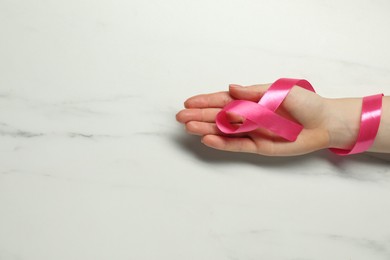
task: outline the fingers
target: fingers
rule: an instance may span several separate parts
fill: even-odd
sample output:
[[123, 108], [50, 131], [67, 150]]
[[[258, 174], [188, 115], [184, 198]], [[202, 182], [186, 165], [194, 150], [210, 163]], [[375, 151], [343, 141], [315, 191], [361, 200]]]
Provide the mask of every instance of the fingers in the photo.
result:
[[240, 152], [257, 153], [257, 147], [255, 142], [251, 139], [247, 137], [228, 137], [210, 134], [206, 135], [202, 138], [202, 142], [206, 145], [215, 149], [234, 152]]
[[229, 93], [225, 91], [226, 92], [220, 92], [209, 94], [203, 94], [191, 97], [185, 101], [184, 106], [187, 108], [221, 108], [233, 100]]
[[238, 152], [255, 153], [267, 156], [279, 156], [283, 155], [281, 150], [279, 155], [274, 152], [274, 142], [270, 141], [269, 139], [265, 138], [260, 141], [260, 138], [254, 139], [249, 136], [233, 137], [229, 137], [217, 135], [209, 134], [211, 135], [204, 135], [201, 142], [210, 147], [215, 149], [233, 152]]
[[244, 87], [239, 85], [231, 84], [229, 87], [229, 92], [223, 91], [224, 92], [219, 92], [208, 94], [202, 94], [194, 96], [186, 100], [184, 104], [185, 108], [221, 108], [230, 102], [235, 99], [241, 99], [254, 101], [258, 101], [260, 98], [266, 91], [269, 88], [270, 84], [261, 84], [249, 86]]
[[[194, 121], [189, 122], [185, 124], [186, 131], [190, 134], [203, 136], [206, 135], [217, 135], [226, 136], [226, 134], [225, 134], [219, 130], [215, 123], [211, 123]], [[234, 134], [228, 135], [231, 137], [240, 137], [246, 135], [245, 133], [237, 133], [239, 134]]]
[[[182, 123], [186, 123], [192, 121], [204, 122], [208, 122], [210, 123], [215, 122], [216, 115], [222, 110], [218, 108], [207, 108], [201, 109], [195, 108], [193, 109], [184, 109], [177, 113], [176, 118], [178, 122]], [[243, 118], [240, 116], [235, 114], [229, 113], [227, 113], [227, 117], [229, 121], [233, 123], [237, 123], [242, 122]]]
[[229, 93], [233, 98], [238, 99], [253, 101], [257, 102], [264, 94], [267, 90], [269, 88], [270, 84], [261, 84], [249, 86], [244, 87], [239, 85], [232, 84], [230, 85], [229, 86]]
[[212, 123], [199, 122], [195, 121], [190, 121], [184, 126], [186, 127], [186, 131], [190, 134], [203, 136], [204, 135], [210, 135], [208, 134], [217, 135], [222, 135], [223, 133], [217, 128], [216, 124]]
[[204, 109], [195, 108], [191, 109], [185, 109], [180, 111], [176, 116], [177, 121], [181, 123], [186, 123], [190, 121], [212, 122], [215, 122], [215, 118], [218, 113], [221, 109], [217, 108], [206, 108]]

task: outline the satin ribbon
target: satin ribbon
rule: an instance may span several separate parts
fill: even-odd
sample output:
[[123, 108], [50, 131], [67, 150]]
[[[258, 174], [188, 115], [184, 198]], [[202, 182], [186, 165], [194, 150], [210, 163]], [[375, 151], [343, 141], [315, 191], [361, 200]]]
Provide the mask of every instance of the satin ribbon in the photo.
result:
[[[274, 82], [267, 91], [257, 103], [245, 100], [235, 100], [226, 105], [216, 116], [216, 125], [223, 133], [230, 134], [249, 132], [259, 128], [263, 128], [269, 130], [275, 134], [291, 142], [295, 141], [302, 130], [303, 126], [295, 122], [278, 115], [276, 111], [288, 94], [292, 87], [298, 86], [313, 92], [315, 91], [311, 84], [307, 80], [299, 79], [281, 78]], [[344, 155], [361, 152], [367, 150], [372, 144], [378, 131], [381, 114], [382, 98], [383, 94], [363, 98], [363, 102], [360, 131], [355, 145], [351, 150], [346, 150], [331, 148], [331, 151], [340, 155]], [[231, 124], [226, 113], [234, 113], [244, 118], [243, 124], [239, 125]]]
[[382, 108], [382, 100], [383, 94], [379, 94], [375, 95], [369, 96], [363, 98], [362, 103], [362, 109], [360, 123], [360, 127], [357, 139], [355, 145], [350, 149], [345, 149], [330, 148], [331, 151], [337, 154], [342, 155], [346, 155], [360, 153], [365, 151], [369, 149], [373, 144], [377, 134], [379, 127], [381, 118]]
[[[234, 100], [227, 105], [217, 114], [216, 121], [217, 126], [223, 133], [230, 134], [248, 132], [260, 128], [264, 128], [269, 130], [275, 134], [289, 141], [295, 141], [303, 128], [300, 124], [287, 119], [279, 115], [275, 112], [286, 97], [293, 86], [297, 85], [310, 91], [315, 92], [312, 86], [308, 81], [301, 79], [297, 79], [281, 78], [273, 83], [259, 101], [258, 103], [244, 100]], [[232, 125], [229, 121], [227, 115], [228, 112], [242, 116], [245, 120], [240, 126]]]

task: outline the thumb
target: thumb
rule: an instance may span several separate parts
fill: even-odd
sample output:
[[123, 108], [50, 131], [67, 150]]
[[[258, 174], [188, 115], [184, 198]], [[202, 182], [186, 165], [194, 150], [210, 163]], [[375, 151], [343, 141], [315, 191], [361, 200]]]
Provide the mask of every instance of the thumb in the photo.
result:
[[229, 87], [229, 93], [232, 97], [236, 99], [247, 100], [257, 102], [264, 94], [267, 90], [269, 88], [270, 84], [261, 84], [249, 86], [243, 86], [235, 84], [230, 84]]

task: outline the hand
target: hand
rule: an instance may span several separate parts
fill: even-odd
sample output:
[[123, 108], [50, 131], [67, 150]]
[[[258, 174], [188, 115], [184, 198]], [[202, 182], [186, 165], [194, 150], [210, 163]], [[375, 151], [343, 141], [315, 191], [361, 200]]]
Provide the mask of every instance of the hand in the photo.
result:
[[[328, 127], [327, 100], [316, 94], [297, 86], [293, 87], [277, 112], [285, 117], [292, 119], [300, 123], [304, 128], [295, 142], [290, 142], [274, 135], [269, 131], [265, 129], [257, 129], [251, 132], [243, 134], [227, 135], [222, 133], [217, 127], [215, 123], [215, 118], [218, 112], [227, 104], [235, 99], [241, 99], [257, 102], [267, 90], [270, 84], [263, 85], [256, 85], [245, 87], [237, 85], [230, 85], [229, 91], [199, 95], [189, 98], [184, 104], [186, 109], [179, 112], [176, 116], [177, 120], [185, 125], [188, 133], [202, 136], [202, 142], [206, 145], [213, 148], [228, 151], [256, 153], [271, 156], [287, 156], [304, 154], [331, 146], [331, 139]], [[231, 115], [231, 120], [238, 123], [243, 121], [240, 117]]]

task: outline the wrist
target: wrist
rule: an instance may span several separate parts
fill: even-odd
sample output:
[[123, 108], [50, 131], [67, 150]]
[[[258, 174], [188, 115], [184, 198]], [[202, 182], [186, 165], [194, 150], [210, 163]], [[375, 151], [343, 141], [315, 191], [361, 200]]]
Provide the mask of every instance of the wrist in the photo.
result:
[[326, 112], [326, 123], [329, 136], [329, 148], [347, 149], [351, 149], [356, 142], [357, 137], [359, 132], [362, 101], [362, 98], [343, 98], [341, 99], [325, 99]]

